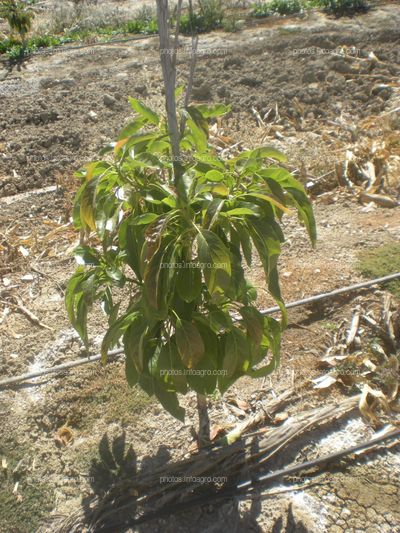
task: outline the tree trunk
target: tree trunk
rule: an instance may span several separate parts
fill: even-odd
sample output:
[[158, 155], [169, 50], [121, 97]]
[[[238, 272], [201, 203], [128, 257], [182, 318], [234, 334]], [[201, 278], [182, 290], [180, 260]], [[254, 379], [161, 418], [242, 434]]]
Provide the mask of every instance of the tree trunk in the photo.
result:
[[210, 422], [208, 413], [207, 398], [202, 394], [197, 393], [197, 406], [199, 421], [198, 441], [198, 445], [199, 449], [200, 449], [210, 444]]
[[[160, 48], [160, 57], [164, 82], [166, 106], [168, 128], [172, 149], [175, 188], [179, 191], [179, 182], [181, 174], [180, 167], [180, 134], [178, 124], [175, 94], [176, 76], [176, 53], [178, 29], [177, 30], [174, 43], [171, 42], [169, 28], [169, 19], [168, 0], [157, 0], [157, 13]], [[177, 12], [178, 14], [178, 20], [177, 24], [179, 25], [179, 16], [181, 8], [182, 0], [179, 0]]]
[[[174, 185], [178, 196], [178, 200], [185, 204], [185, 194], [182, 179], [182, 167], [180, 163], [180, 144], [181, 136], [184, 132], [185, 122], [183, 118], [179, 129], [175, 94], [176, 84], [176, 58], [178, 42], [180, 16], [182, 4], [182, 0], [178, 0], [176, 11], [176, 16], [177, 20], [174, 43], [170, 37], [168, 0], [157, 0], [157, 14], [160, 48], [160, 55], [165, 91], [165, 99], [168, 129], [172, 148], [173, 165], [174, 173]], [[197, 406], [199, 421], [198, 444], [200, 448], [210, 443], [210, 424], [206, 397], [201, 394], [197, 394]], [[185, 105], [188, 105], [194, 74], [197, 44], [197, 38], [192, 33], [192, 42], [191, 65], [189, 79], [185, 99]], [[193, 13], [192, 3], [190, 0], [190, 12]]]

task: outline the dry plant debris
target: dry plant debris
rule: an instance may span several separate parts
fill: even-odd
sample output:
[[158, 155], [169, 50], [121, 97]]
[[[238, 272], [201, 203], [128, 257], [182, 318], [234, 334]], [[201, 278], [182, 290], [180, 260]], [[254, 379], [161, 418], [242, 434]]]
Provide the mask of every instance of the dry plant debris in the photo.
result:
[[373, 309], [360, 305], [356, 305], [349, 329], [346, 323], [342, 323], [332, 338], [332, 343], [324, 356], [320, 361], [320, 365], [327, 369], [326, 373], [313, 380], [315, 389], [326, 389], [336, 384], [340, 384], [349, 390], [357, 389], [361, 391], [359, 406], [361, 413], [372, 425], [376, 427], [388, 422], [398, 424], [397, 420], [390, 417], [390, 413], [399, 412], [400, 408], [398, 395], [400, 378], [399, 365], [400, 332], [399, 325], [399, 308], [395, 305], [391, 295], [385, 294], [381, 307], [375, 305]]

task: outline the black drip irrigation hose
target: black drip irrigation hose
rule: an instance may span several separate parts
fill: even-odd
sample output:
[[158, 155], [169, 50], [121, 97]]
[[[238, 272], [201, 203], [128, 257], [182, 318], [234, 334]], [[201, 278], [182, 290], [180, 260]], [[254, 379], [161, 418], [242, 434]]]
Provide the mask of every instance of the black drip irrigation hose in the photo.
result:
[[[92, 43], [82, 44], [74, 46], [66, 46], [62, 44], [46, 48], [41, 48], [36, 51], [28, 53], [23, 59], [27, 59], [34, 56], [47, 55], [51, 55], [58, 52], [70, 51], [77, 50], [94, 47], [95, 46], [103, 46], [116, 44], [120, 44], [147, 39], [158, 36], [158, 33], [154, 33], [156, 34], [142, 35], [133, 37], [129, 37], [122, 39], [112, 39], [108, 41], [101, 41]], [[3, 58], [0, 57], [0, 61], [6, 64], [10, 62], [10, 58], [7, 57]]]
[[153, 34], [143, 35], [121, 39], [112, 39], [108, 41], [102, 41], [74, 46], [69, 46], [59, 45], [52, 47], [40, 49], [35, 52], [30, 53], [29, 56], [41, 55], [44, 54], [44, 55], [48, 53], [51, 54], [54, 52], [76, 50], [87, 48], [95, 46], [102, 46], [116, 44], [121, 44], [133, 41], [148, 39], [152, 37], [157, 37], [158, 33]]
[[[77, 366], [94, 362], [98, 361], [102, 358], [100, 354], [91, 356], [66, 363], [49, 368], [30, 373], [22, 374], [24, 375], [17, 376], [0, 381], [0, 388], [9, 385], [15, 384], [28, 379], [31, 379], [53, 373], [61, 372]], [[124, 350], [121, 348], [108, 352], [108, 358], [116, 358], [124, 353]]]
[[[400, 272], [398, 272], [387, 276], [345, 287], [326, 293], [313, 296], [286, 304], [286, 308], [288, 309], [316, 302], [342, 294], [364, 288], [368, 288], [375, 285], [395, 280], [400, 278]], [[84, 358], [38, 371], [4, 379], [0, 383], [0, 390], [5, 387], [11, 385], [34, 378], [42, 376], [47, 374], [61, 372], [77, 366], [101, 360], [101, 355], [95, 355]], [[280, 311], [280, 307], [277, 306], [261, 310], [262, 314], [267, 315], [275, 313]], [[115, 358], [123, 354], [124, 350], [121, 348], [109, 352], [107, 357]]]

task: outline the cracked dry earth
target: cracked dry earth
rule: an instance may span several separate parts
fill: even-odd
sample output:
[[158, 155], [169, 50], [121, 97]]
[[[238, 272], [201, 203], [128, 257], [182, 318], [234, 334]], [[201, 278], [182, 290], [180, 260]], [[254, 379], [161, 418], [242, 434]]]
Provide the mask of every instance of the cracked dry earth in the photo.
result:
[[[1, 255], [0, 274], [8, 279], [10, 288], [0, 287], [0, 317], [14, 294], [50, 329], [39, 327], [13, 309], [0, 326], [1, 374], [8, 377], [83, 357], [81, 344], [69, 326], [63, 303], [64, 284], [75, 268], [69, 253], [77, 238], [68, 224], [71, 171], [95, 157], [98, 149], [113, 138], [128, 119], [127, 95], [143, 98], [147, 104], [162, 109], [161, 74], [155, 37], [128, 44], [99, 46], [35, 56], [19, 71], [10, 72], [0, 83], [0, 233], [18, 239], [30, 254], [25, 257], [11, 246]], [[271, 109], [279, 112], [282, 138], [271, 137], [263, 140], [287, 152], [291, 163], [316, 176], [328, 172], [354, 142], [347, 126], [399, 107], [398, 77], [400, 70], [399, 41], [400, 5], [384, 3], [365, 16], [334, 21], [319, 13], [260, 24], [237, 34], [214, 33], [202, 37], [194, 93], [196, 100], [232, 102], [232, 112], [222, 124], [227, 135], [247, 146], [260, 145], [266, 132], [255, 125], [251, 106], [264, 113]], [[23, 533], [56, 531], [44, 521], [54, 514], [68, 514], [79, 508], [84, 497], [104, 491], [122, 473], [151, 469], [188, 453], [194, 441], [191, 420], [196, 418], [195, 396], [189, 395], [182, 400], [188, 414], [186, 424], [178, 423], [140, 392], [126, 388], [121, 362], [113, 362], [104, 369], [90, 364], [56, 376], [34, 380], [33, 384], [0, 391], [0, 454], [9, 465], [0, 485], [0, 533]], [[398, 447], [336, 465], [322, 473], [311, 472], [272, 488], [278, 494], [215, 506], [204, 506], [136, 528], [140, 532], [240, 531], [333, 533], [400, 533], [400, 464]], [[400, 239], [400, 208], [364, 207], [347, 195], [334, 192], [329, 204], [322, 197], [314, 201], [319, 234], [317, 249], [311, 250], [304, 233], [291, 218], [285, 222], [287, 238], [280, 264], [283, 294], [288, 301], [362, 281], [355, 267], [358, 251], [386, 243], [394, 243]], [[212, 425], [235, 425], [256, 409], [258, 401], [278, 395], [294, 385], [301, 392], [309, 390], [309, 380], [321, 374], [316, 365], [332, 335], [330, 327], [344, 320], [350, 323], [355, 304], [379, 305], [383, 291], [378, 289], [290, 311], [290, 326], [284, 337], [281, 368], [265, 381], [240, 380], [224, 397], [213, 402], [210, 411]], [[285, 448], [269, 467], [275, 469], [354, 445], [373, 436], [373, 431], [355, 411], [343, 421], [305, 434], [295, 445]], [[334, 387], [326, 393], [304, 394], [296, 404], [287, 406], [288, 416], [343, 397], [343, 390]], [[300, 48], [331, 49], [340, 46], [354, 47], [361, 58], [373, 51], [380, 61], [371, 68], [349, 56], [339, 57], [329, 54], [299, 55]], [[100, 313], [91, 318], [92, 352], [96, 354], [104, 327]], [[249, 274], [260, 290], [259, 307], [269, 307], [260, 270], [256, 267]], [[72, 429], [74, 437], [70, 445], [58, 447], [55, 436], [64, 425]], [[185, 81], [188, 60], [183, 51], [179, 59], [180, 81]], [[398, 160], [390, 160], [390, 178], [398, 188]], [[243, 414], [231, 407], [235, 398], [248, 402], [249, 410]], [[398, 136], [400, 115], [394, 111], [389, 125]], [[59, 183], [58, 190], [41, 188]], [[189, 42], [182, 38], [182, 51]]]

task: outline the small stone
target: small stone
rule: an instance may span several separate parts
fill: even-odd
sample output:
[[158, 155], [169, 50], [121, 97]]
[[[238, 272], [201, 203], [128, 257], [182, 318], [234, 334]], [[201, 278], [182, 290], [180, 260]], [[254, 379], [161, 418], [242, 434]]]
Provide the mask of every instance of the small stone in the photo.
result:
[[[20, 245], [18, 249], [18, 251], [24, 256], [22, 257], [27, 257], [29, 256], [29, 252], [24, 246]], [[32, 207], [34, 207], [33, 205]]]
[[117, 102], [115, 98], [110, 95], [106, 94], [105, 94], [103, 98], [103, 102], [106, 107], [110, 108], [114, 108]]
[[219, 86], [217, 90], [217, 95], [222, 98], [227, 96], [227, 91], [225, 86]]
[[341, 74], [354, 74], [358, 72], [351, 63], [347, 62], [345, 59], [341, 58], [336, 60], [332, 63], [332, 69], [337, 72]]
[[89, 111], [88, 115], [91, 121], [96, 122], [97, 122], [98, 118], [96, 113], [95, 112], [91, 110], [92, 111]]
[[239, 80], [239, 83], [248, 87], [255, 87], [261, 84], [261, 80], [258, 79], [253, 77], [244, 77]]
[[314, 83], [318, 81], [317, 79], [316, 72], [315, 74], [314, 70], [308, 70], [306, 71], [305, 71], [302, 77], [302, 82], [305, 83], [309, 84], [310, 83]]
[[379, 84], [374, 86], [371, 90], [371, 95], [375, 96], [379, 96], [385, 100], [389, 99], [393, 93], [394, 89], [391, 87], [385, 84]]
[[146, 95], [147, 93], [147, 86], [143, 85], [138, 85], [140, 86], [136, 86], [135, 89], [136, 92], [141, 95]]
[[67, 79], [59, 80], [57, 84], [65, 88], [69, 88], [75, 86], [76, 84], [75, 80], [71, 78], [65, 78]]
[[200, 86], [196, 87], [193, 88], [192, 93], [194, 99], [199, 100], [207, 100], [211, 98], [211, 87], [208, 83], [204, 82]]
[[229, 57], [224, 61], [223, 68], [226, 69], [232, 66], [238, 66], [238, 67], [242, 66], [243, 62], [241, 58], [237, 57]]

